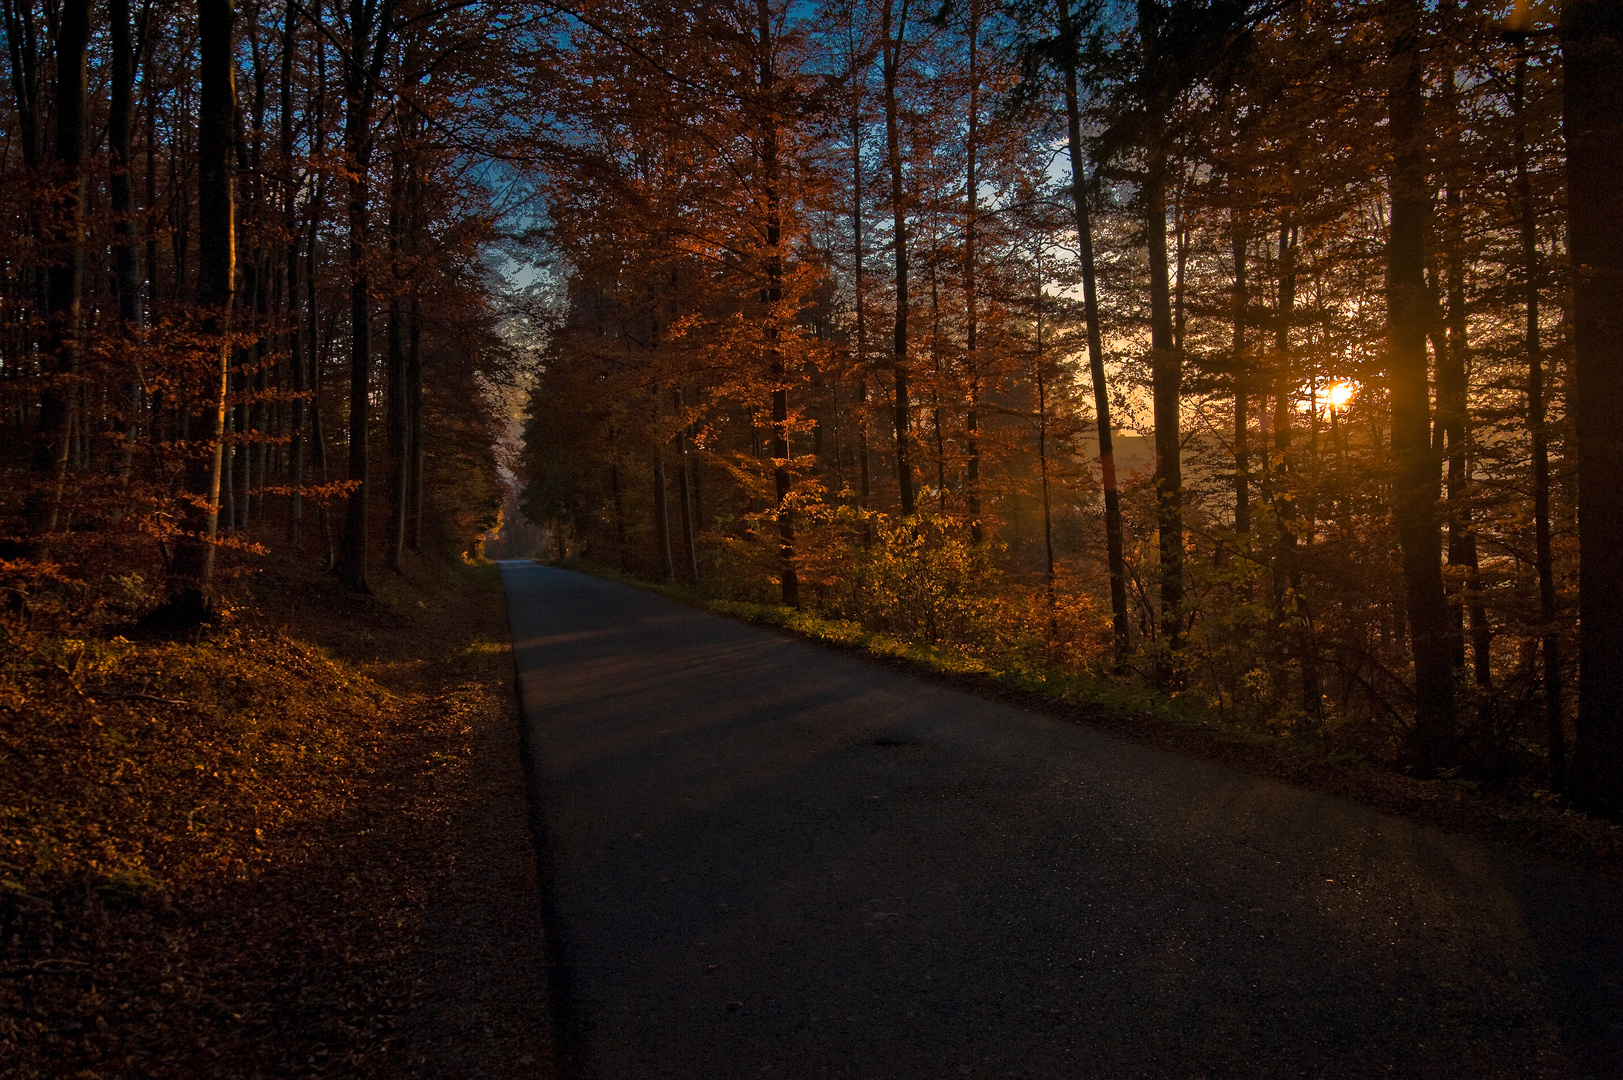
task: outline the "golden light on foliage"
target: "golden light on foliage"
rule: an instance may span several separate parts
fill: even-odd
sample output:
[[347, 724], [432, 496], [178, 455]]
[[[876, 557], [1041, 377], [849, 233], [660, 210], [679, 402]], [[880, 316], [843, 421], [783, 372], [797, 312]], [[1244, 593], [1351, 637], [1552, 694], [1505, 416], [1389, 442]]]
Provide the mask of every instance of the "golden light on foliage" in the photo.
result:
[[1357, 387], [1355, 383], [1347, 382], [1338, 382], [1329, 387], [1327, 394], [1328, 401], [1332, 408], [1340, 409], [1346, 406], [1356, 393]]

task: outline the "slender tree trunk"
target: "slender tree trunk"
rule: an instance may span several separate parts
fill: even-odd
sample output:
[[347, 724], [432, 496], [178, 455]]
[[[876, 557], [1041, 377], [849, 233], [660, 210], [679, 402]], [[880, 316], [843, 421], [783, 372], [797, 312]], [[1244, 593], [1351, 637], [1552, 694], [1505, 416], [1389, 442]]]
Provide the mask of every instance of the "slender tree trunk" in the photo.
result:
[[1550, 504], [1550, 471], [1540, 330], [1539, 293], [1541, 278], [1536, 231], [1536, 210], [1528, 167], [1528, 152], [1524, 114], [1527, 43], [1525, 36], [1518, 36], [1513, 106], [1516, 116], [1516, 185], [1525, 294], [1525, 345], [1528, 365], [1527, 422], [1531, 438], [1535, 532], [1535, 566], [1538, 579], [1540, 636], [1545, 719], [1551, 787], [1556, 792], [1566, 791], [1567, 775], [1561, 646], [1556, 624], [1556, 592], [1554, 580]]
[[422, 379], [422, 332], [421, 301], [418, 281], [412, 281], [409, 317], [407, 363], [407, 411], [410, 424], [408, 446], [410, 474], [408, 486], [408, 544], [413, 552], [421, 553], [424, 492], [424, 429]]
[[966, 311], [965, 365], [967, 378], [966, 441], [967, 455], [965, 493], [972, 542], [978, 544], [983, 541], [980, 488], [981, 455], [979, 435], [979, 404], [981, 391], [978, 349], [977, 243], [978, 216], [978, 133], [980, 78], [978, 59], [978, 44], [982, 18], [980, 0], [970, 0], [969, 65], [969, 111], [966, 144], [967, 172], [964, 250], [964, 284]]
[[1247, 282], [1248, 235], [1244, 224], [1236, 214], [1233, 223], [1232, 239], [1234, 268], [1233, 360], [1234, 368], [1234, 423], [1235, 495], [1234, 520], [1236, 533], [1245, 534], [1250, 532], [1249, 465], [1248, 437], [1249, 433], [1249, 362], [1246, 352], [1247, 309], [1249, 302]]
[[236, 260], [235, 197], [233, 139], [235, 100], [233, 41], [234, 12], [230, 0], [199, 0], [200, 80], [198, 143], [199, 304], [204, 313], [205, 329], [217, 342], [207, 376], [192, 399], [189, 429], [195, 445], [188, 451], [187, 490], [203, 499], [188, 504], [172, 561], [171, 606], [182, 620], [207, 618], [219, 513]]
[[1579, 535], [1579, 700], [1572, 778], [1576, 796], [1585, 804], [1611, 815], [1623, 814], [1623, 559], [1617, 558], [1617, 538], [1623, 535], [1623, 439], [1617, 421], [1623, 414], [1623, 196], [1617, 184], [1623, 173], [1623, 6], [1606, 0], [1564, 0], [1560, 10], [1565, 81], [1563, 129], [1567, 147], [1568, 234], [1573, 273], [1572, 321], [1575, 357], [1575, 436], [1578, 463]]
[[762, 108], [760, 164], [766, 216], [765, 225], [766, 284], [761, 297], [765, 310], [768, 371], [772, 380], [772, 454], [780, 553], [780, 592], [783, 605], [798, 608], [800, 603], [793, 509], [790, 500], [792, 484], [789, 468], [787, 374], [778, 342], [782, 283], [781, 220], [778, 165], [778, 128], [775, 71], [775, 43], [771, 34], [771, 14], [769, 0], [757, 0], [760, 95]]
[[[691, 487], [691, 466], [688, 437], [690, 426], [685, 422], [678, 428], [679, 470], [679, 492], [681, 503], [681, 519], [691, 582], [697, 588], [699, 584], [699, 573], [697, 559], [696, 534]], [[672, 393], [678, 417], [684, 419], [686, 407], [683, 389], [679, 385]]]
[[1453, 642], [1441, 572], [1442, 553], [1438, 516], [1439, 462], [1431, 447], [1429, 388], [1425, 341], [1430, 305], [1424, 277], [1424, 241], [1430, 197], [1428, 189], [1419, 0], [1388, 0], [1383, 29], [1390, 46], [1389, 128], [1392, 146], [1390, 227], [1387, 292], [1393, 453], [1396, 464], [1393, 505], [1402, 556], [1405, 592], [1416, 683], [1416, 714], [1411, 746], [1414, 764], [1425, 774], [1452, 762], [1455, 756]]
[[56, 135], [50, 180], [53, 190], [45, 215], [44, 246], [51, 260], [46, 276], [47, 375], [41, 395], [37, 440], [32, 457], [37, 486], [31, 518], [37, 530], [46, 534], [59, 529], [72, 443], [74, 395], [64, 386], [79, 365], [80, 310], [84, 271], [84, 230], [87, 50], [90, 33], [90, 0], [64, 0], [57, 13]]
[[[1184, 593], [1180, 410], [1183, 364], [1175, 343], [1166, 234], [1165, 177], [1166, 162], [1158, 157], [1151, 162], [1143, 187], [1149, 247], [1152, 369], [1156, 459], [1157, 513], [1160, 560], [1160, 633], [1174, 652], [1182, 647]], [[1170, 668], [1159, 673], [1163, 683], [1176, 677]]]
[[[861, 149], [861, 79], [866, 75], [861, 69], [853, 30], [849, 50], [853, 96], [850, 120], [852, 153], [852, 207], [854, 295], [856, 346], [858, 451], [860, 508], [865, 512], [871, 508], [871, 477], [869, 435], [870, 428], [866, 326], [864, 245], [863, 232], [863, 175]], [[865, 516], [862, 530], [864, 549], [871, 545], [871, 528]]]
[[[1458, 174], [1465, 168], [1456, 129], [1459, 125], [1455, 67], [1451, 58], [1444, 63], [1440, 80], [1442, 121], [1448, 128], [1448, 159], [1444, 173], [1448, 177], [1443, 234], [1446, 317], [1446, 348], [1436, 348], [1437, 425], [1446, 441], [1447, 564], [1465, 570], [1465, 588], [1450, 597], [1456, 669], [1464, 669], [1465, 618], [1469, 611], [1473, 670], [1477, 686], [1485, 691], [1491, 684], [1491, 633], [1481, 599], [1480, 573], [1468, 478], [1472, 434], [1469, 411], [1465, 285], [1466, 260], [1463, 229], [1464, 201]], [[1440, 5], [1440, 14], [1451, 29], [1457, 19], [1457, 5], [1451, 0]]]
[[1076, 47], [1069, 0], [1060, 0], [1061, 33], [1065, 41], [1064, 79], [1073, 201], [1083, 282], [1084, 313], [1098, 437], [1114, 642], [1118, 663], [1123, 660], [1130, 644], [1122, 518], [1113, 449], [1110, 398], [1105, 372], [1095, 264], [1083, 164], [1079, 97], [1075, 64]]
[[908, 0], [902, 0], [899, 15], [893, 20], [894, 0], [884, 0], [882, 11], [882, 30], [884, 41], [885, 120], [893, 218], [893, 240], [895, 267], [895, 314], [893, 355], [895, 399], [893, 403], [896, 446], [896, 463], [902, 515], [910, 516], [916, 511], [911, 461], [911, 429], [909, 404], [908, 315], [908, 264], [906, 208], [901, 155], [899, 119], [896, 92], [906, 31]]
[[[109, 0], [113, 61], [108, 137], [110, 153], [109, 170], [109, 192], [114, 221], [114, 281], [119, 303], [119, 316], [125, 340], [133, 347], [139, 341], [143, 320], [139, 255], [136, 243], [133, 168], [134, 77], [137, 60], [133, 39], [128, 0]], [[140, 403], [140, 385], [132, 362], [132, 371], [123, 379], [124, 447], [120, 472], [127, 476], [131, 467]]]
[[406, 385], [406, 332], [401, 264], [402, 204], [406, 199], [401, 174], [401, 150], [395, 160], [389, 220], [389, 248], [391, 277], [386, 326], [386, 442], [387, 446], [389, 531], [386, 543], [386, 566], [398, 572], [404, 548], [407, 506], [409, 418]]
[[1048, 434], [1048, 416], [1046, 404], [1046, 359], [1044, 351], [1044, 286], [1040, 251], [1035, 260], [1038, 272], [1036, 296], [1036, 350], [1034, 364], [1034, 373], [1038, 399], [1038, 456], [1043, 525], [1045, 564], [1045, 589], [1050, 617], [1050, 640], [1055, 629], [1056, 580], [1053, 548], [1047, 438]]
[[290, 545], [296, 551], [302, 546], [303, 486], [305, 478], [305, 444], [308, 410], [309, 381], [302, 348], [298, 266], [301, 248], [297, 214], [297, 184], [294, 177], [293, 74], [298, 42], [296, 33], [298, 8], [297, 0], [287, 0], [283, 35], [279, 113], [284, 233], [287, 239], [286, 274], [288, 362], [292, 384], [288, 479], [290, 488], [288, 534]]
[[338, 557], [338, 575], [347, 589], [368, 592], [367, 562], [369, 550], [369, 446], [371, 339], [367, 228], [369, 211], [367, 176], [373, 144], [371, 128], [374, 87], [391, 33], [391, 4], [383, 3], [375, 14], [366, 0], [349, 0], [350, 52], [346, 68], [345, 152], [349, 162], [348, 195], [347, 203], [351, 318], [351, 346], [348, 449], [348, 479], [354, 486], [347, 502], [345, 524]]

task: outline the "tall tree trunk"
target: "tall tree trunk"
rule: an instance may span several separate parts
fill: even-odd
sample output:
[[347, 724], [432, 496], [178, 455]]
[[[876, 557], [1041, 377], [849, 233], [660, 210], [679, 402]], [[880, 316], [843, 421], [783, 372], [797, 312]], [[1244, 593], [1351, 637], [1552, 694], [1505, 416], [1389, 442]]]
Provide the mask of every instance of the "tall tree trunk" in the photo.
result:
[[656, 440], [653, 456], [653, 472], [656, 543], [663, 560], [667, 580], [674, 585], [676, 577], [670, 530], [668, 502], [668, 489], [663, 442], [659, 440], [656, 432]]
[[[110, 153], [109, 170], [109, 192], [114, 221], [114, 283], [119, 303], [119, 316], [125, 340], [133, 344], [138, 340], [143, 322], [140, 266], [135, 234], [132, 133], [134, 108], [134, 77], [137, 63], [128, 0], [109, 0], [113, 61], [108, 137]], [[127, 475], [132, 461], [140, 399], [140, 385], [133, 370], [122, 380], [125, 442], [121, 472]]]
[[45, 215], [44, 247], [51, 259], [46, 278], [47, 343], [45, 360], [49, 372], [41, 396], [37, 439], [32, 460], [37, 486], [31, 518], [38, 532], [51, 533], [59, 528], [71, 447], [73, 396], [67, 388], [79, 362], [80, 308], [84, 267], [84, 224], [87, 50], [90, 33], [90, 0], [64, 0], [57, 16], [56, 133], [51, 177], [52, 196]]
[[[864, 245], [863, 232], [863, 175], [861, 149], [861, 81], [866, 72], [862, 71], [853, 29], [848, 29], [848, 47], [853, 95], [850, 122], [852, 149], [853, 291], [856, 343], [858, 456], [860, 508], [865, 512], [871, 508], [871, 478], [869, 436], [870, 430], [866, 325]], [[871, 542], [871, 527], [864, 516], [863, 542], [865, 549]]]
[[401, 257], [403, 203], [406, 197], [403, 187], [401, 153], [397, 153], [394, 164], [388, 239], [391, 273], [386, 326], [386, 442], [387, 446], [389, 531], [386, 543], [386, 566], [393, 571], [399, 569], [404, 546], [407, 503], [408, 464], [407, 451], [409, 420], [406, 385], [406, 334]]
[[1390, 214], [1387, 290], [1392, 439], [1396, 470], [1392, 505], [1402, 554], [1406, 603], [1416, 681], [1416, 713], [1411, 749], [1413, 762], [1424, 774], [1451, 763], [1455, 757], [1453, 641], [1441, 571], [1442, 553], [1438, 519], [1439, 463], [1431, 445], [1426, 333], [1431, 305], [1424, 278], [1424, 241], [1429, 203], [1420, 31], [1420, 0], [1387, 0], [1383, 28], [1390, 46], [1389, 129], [1391, 139]]
[[689, 433], [692, 427], [685, 422], [686, 403], [683, 390], [679, 384], [672, 393], [678, 417], [684, 421], [678, 429], [677, 433], [679, 456], [679, 492], [681, 503], [681, 520], [685, 543], [690, 579], [696, 589], [699, 584], [699, 573], [697, 561], [696, 531], [691, 483], [691, 460], [689, 450]]
[[799, 587], [789, 465], [787, 389], [787, 373], [778, 342], [782, 285], [781, 218], [778, 163], [778, 105], [776, 99], [775, 43], [771, 34], [771, 14], [769, 0], [757, 0], [759, 87], [762, 108], [760, 163], [765, 215], [766, 286], [760, 295], [765, 308], [768, 371], [772, 382], [772, 454], [780, 553], [780, 594], [783, 605], [799, 608]]
[[348, 228], [351, 322], [351, 346], [348, 447], [348, 479], [354, 486], [347, 502], [345, 522], [338, 557], [338, 575], [347, 589], [368, 592], [367, 563], [369, 548], [369, 447], [371, 336], [367, 247], [368, 201], [367, 175], [373, 146], [371, 127], [375, 84], [391, 32], [391, 4], [383, 3], [375, 15], [367, 0], [349, 0], [350, 54], [346, 67], [345, 153], [349, 163], [347, 212]]
[[1045, 590], [1049, 613], [1050, 641], [1056, 635], [1056, 589], [1055, 566], [1052, 536], [1051, 505], [1048, 458], [1048, 427], [1046, 361], [1044, 350], [1044, 283], [1042, 273], [1041, 251], [1034, 260], [1037, 268], [1036, 311], [1036, 346], [1034, 366], [1035, 383], [1038, 395], [1038, 453], [1045, 561]]
[[1098, 437], [1114, 642], [1118, 663], [1124, 658], [1130, 644], [1122, 518], [1113, 450], [1110, 398], [1105, 373], [1095, 263], [1083, 163], [1079, 97], [1076, 70], [1076, 57], [1078, 49], [1070, 8], [1071, 0], [1060, 0], [1061, 34], [1064, 41], [1064, 81], [1073, 206], [1077, 231], [1083, 283], [1084, 314]]
[[966, 144], [967, 172], [964, 253], [964, 284], [966, 311], [965, 365], [967, 378], [966, 441], [967, 456], [965, 494], [972, 542], [977, 544], [983, 541], [980, 489], [981, 456], [979, 434], [979, 403], [981, 390], [978, 348], [977, 235], [979, 213], [978, 132], [980, 82], [978, 44], [981, 21], [981, 0], [970, 0], [969, 63], [969, 111]]
[[[1153, 412], [1155, 430], [1157, 508], [1160, 563], [1160, 634], [1173, 651], [1181, 649], [1184, 611], [1183, 548], [1180, 411], [1182, 362], [1175, 343], [1166, 234], [1165, 159], [1158, 155], [1152, 159], [1143, 187], [1149, 248]], [[1158, 674], [1164, 683], [1176, 677], [1169, 666]]]
[[1524, 113], [1527, 46], [1526, 35], [1518, 35], [1513, 107], [1515, 112], [1516, 189], [1524, 279], [1525, 319], [1525, 344], [1528, 368], [1527, 423], [1531, 439], [1535, 533], [1535, 567], [1538, 580], [1541, 660], [1548, 761], [1552, 791], [1566, 791], [1567, 775], [1561, 646], [1556, 624], [1556, 592], [1554, 580], [1550, 504], [1550, 470], [1540, 329], [1539, 290], [1541, 279], [1536, 230], [1536, 209], [1528, 166], [1528, 148]]
[[[1437, 426], [1446, 439], [1447, 564], [1465, 571], [1464, 588], [1450, 596], [1456, 667], [1463, 669], [1466, 617], [1469, 611], [1473, 670], [1477, 686], [1485, 691], [1491, 684], [1491, 633], [1481, 599], [1480, 571], [1469, 489], [1470, 446], [1473, 437], [1469, 412], [1467, 318], [1465, 294], [1464, 203], [1459, 177], [1464, 168], [1457, 130], [1459, 123], [1455, 69], [1451, 59], [1444, 64], [1440, 80], [1443, 122], [1448, 128], [1447, 193], [1444, 202], [1446, 217], [1443, 228], [1446, 348], [1436, 349]], [[1454, 0], [1445, 0], [1438, 11], [1445, 21], [1445, 31], [1454, 29], [1458, 15]]]
[[[198, 298], [208, 334], [217, 340], [206, 380], [190, 398], [188, 428], [194, 444], [187, 457], [186, 484], [189, 493], [203, 498], [188, 502], [172, 562], [171, 607], [179, 618], [187, 620], [207, 618], [218, 525], [236, 262], [235, 192], [233, 141], [235, 98], [233, 43], [234, 13], [231, 0], [199, 0], [200, 84], [198, 136]], [[211, 447], [206, 456], [195, 444]]]
[[909, 375], [908, 342], [908, 266], [906, 208], [900, 142], [901, 137], [896, 92], [906, 31], [908, 0], [903, 0], [893, 23], [894, 0], [884, 0], [882, 11], [882, 32], [884, 40], [883, 74], [885, 93], [885, 118], [893, 220], [893, 240], [895, 267], [895, 314], [893, 352], [894, 380], [894, 423], [896, 446], [896, 463], [902, 515], [909, 516], [916, 512], [911, 460], [911, 432], [908, 386]]
[[287, 0], [282, 46], [279, 115], [284, 235], [287, 239], [286, 265], [287, 335], [292, 391], [288, 478], [290, 487], [288, 535], [291, 548], [298, 550], [302, 543], [303, 498], [309, 382], [302, 346], [298, 267], [301, 247], [297, 210], [297, 192], [300, 186], [294, 178], [293, 72], [298, 43], [296, 18], [299, 10], [297, 0]]
[[1623, 533], [1623, 438], [1616, 419], [1623, 414], [1623, 196], [1617, 184], [1623, 173], [1623, 6], [1607, 0], [1564, 0], [1560, 10], [1565, 81], [1563, 129], [1567, 147], [1568, 234], [1573, 273], [1572, 317], [1575, 357], [1575, 435], [1579, 472], [1579, 700], [1572, 777], [1576, 795], [1585, 804], [1611, 815], [1623, 814], [1623, 559], [1617, 558], [1617, 540]]
[[419, 284], [414, 277], [411, 287], [407, 363], [407, 408], [410, 424], [408, 444], [410, 475], [408, 486], [408, 540], [411, 550], [418, 553], [422, 551], [424, 441], [422, 378], [422, 323]]
[[1232, 244], [1234, 267], [1233, 360], [1234, 368], [1234, 423], [1235, 493], [1234, 522], [1236, 534], [1247, 534], [1250, 530], [1249, 463], [1249, 362], [1246, 352], [1247, 309], [1249, 302], [1247, 282], [1248, 234], [1244, 223], [1236, 214], [1232, 224]]

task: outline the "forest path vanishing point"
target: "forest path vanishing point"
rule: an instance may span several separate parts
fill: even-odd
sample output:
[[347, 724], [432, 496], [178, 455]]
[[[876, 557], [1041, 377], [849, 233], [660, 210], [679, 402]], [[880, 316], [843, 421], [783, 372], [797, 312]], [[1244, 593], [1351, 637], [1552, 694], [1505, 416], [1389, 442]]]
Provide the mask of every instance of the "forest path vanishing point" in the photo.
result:
[[547, 911], [562, 1076], [609, 1078], [860, 1077], [1623, 1077], [1623, 886], [1338, 800], [999, 704], [614, 583], [527, 563], [502, 565], [518, 668]]

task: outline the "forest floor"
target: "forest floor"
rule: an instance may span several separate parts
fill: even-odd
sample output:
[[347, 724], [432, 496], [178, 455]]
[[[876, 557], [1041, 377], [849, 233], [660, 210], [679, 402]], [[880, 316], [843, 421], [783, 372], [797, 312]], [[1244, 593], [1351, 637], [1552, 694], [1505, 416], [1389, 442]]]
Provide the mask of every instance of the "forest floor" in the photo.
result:
[[550, 1077], [553, 1072], [538, 891], [520, 758], [510, 648], [496, 568], [411, 566], [403, 576], [378, 573], [373, 596], [344, 595], [328, 575], [272, 562], [228, 586], [225, 618], [189, 641], [144, 638], [132, 624], [72, 635], [31, 631], [26, 616], [9, 619], [0, 654], [0, 1077]]
[[1424, 780], [1394, 771], [1309, 732], [1282, 733], [1239, 724], [1185, 697], [1176, 701], [1130, 680], [1103, 678], [1056, 669], [1009, 668], [946, 645], [926, 645], [871, 631], [853, 622], [833, 620], [782, 606], [717, 599], [687, 587], [651, 582], [590, 561], [572, 558], [556, 565], [637, 586], [722, 615], [785, 632], [904, 671], [1020, 707], [1101, 728], [1143, 744], [1200, 757], [1303, 788], [1320, 791], [1452, 831], [1500, 842], [1615, 879], [1623, 879], [1623, 826], [1566, 808], [1525, 784], [1488, 785], [1448, 776]]

